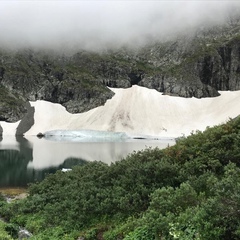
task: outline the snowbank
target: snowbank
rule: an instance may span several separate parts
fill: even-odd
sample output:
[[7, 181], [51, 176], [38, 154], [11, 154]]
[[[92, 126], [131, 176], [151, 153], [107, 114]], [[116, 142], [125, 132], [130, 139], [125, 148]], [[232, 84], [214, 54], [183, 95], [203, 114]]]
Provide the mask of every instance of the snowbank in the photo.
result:
[[[226, 122], [229, 118], [233, 118], [240, 114], [240, 109], [238, 105], [240, 101], [240, 91], [228, 92], [220, 92], [221, 96], [214, 98], [206, 98], [202, 99], [174, 97], [163, 95], [155, 90], [137, 86], [126, 89], [110, 89], [115, 92], [114, 97], [106, 102], [104, 106], [98, 107], [87, 112], [78, 114], [71, 114], [67, 112], [63, 106], [44, 101], [31, 102], [31, 105], [35, 107], [35, 112], [34, 119], [35, 123], [25, 135], [35, 135], [58, 129], [67, 130], [80, 130], [84, 129], [101, 131], [124, 132], [129, 135], [139, 136], [146, 135], [161, 137], [178, 137], [183, 135], [189, 135], [192, 131], [199, 130], [203, 130], [208, 126], [212, 126]], [[13, 133], [16, 128], [16, 124], [3, 124], [1, 121], [0, 123], [3, 128], [3, 134]]]

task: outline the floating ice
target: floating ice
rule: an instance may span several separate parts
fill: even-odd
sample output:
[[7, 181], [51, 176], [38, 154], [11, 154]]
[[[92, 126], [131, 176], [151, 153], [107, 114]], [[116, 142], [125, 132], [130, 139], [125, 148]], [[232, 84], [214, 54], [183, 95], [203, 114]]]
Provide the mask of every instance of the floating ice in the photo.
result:
[[48, 131], [44, 133], [44, 137], [49, 140], [64, 141], [104, 141], [108, 140], [121, 141], [125, 140], [130, 139], [130, 136], [123, 132], [111, 132], [107, 131], [87, 130], [51, 130], [53, 131]]

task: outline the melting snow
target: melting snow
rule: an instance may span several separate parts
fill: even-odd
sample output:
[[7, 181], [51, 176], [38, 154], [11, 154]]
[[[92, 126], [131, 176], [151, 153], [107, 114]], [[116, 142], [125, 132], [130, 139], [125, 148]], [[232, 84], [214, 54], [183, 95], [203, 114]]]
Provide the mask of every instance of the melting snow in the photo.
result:
[[[71, 131], [87, 129], [90, 130], [118, 132], [124, 132], [129, 135], [136, 136], [148, 135], [160, 137], [178, 137], [183, 135], [189, 135], [192, 131], [199, 130], [203, 130], [208, 126], [212, 126], [226, 122], [229, 118], [233, 118], [240, 114], [240, 109], [238, 105], [240, 101], [240, 91], [228, 92], [220, 92], [221, 96], [213, 98], [206, 98], [200, 99], [175, 97], [163, 95], [155, 90], [137, 86], [132, 86], [131, 88], [125, 89], [110, 89], [116, 93], [112, 99], [108, 100], [105, 105], [93, 109], [87, 112], [78, 114], [70, 114], [62, 105], [43, 101], [30, 102], [35, 108], [35, 116], [34, 114], [35, 125], [24, 135], [35, 135], [58, 129]], [[3, 134], [12, 134], [16, 128], [16, 124], [8, 124], [1, 122], [0, 123], [3, 128]]]

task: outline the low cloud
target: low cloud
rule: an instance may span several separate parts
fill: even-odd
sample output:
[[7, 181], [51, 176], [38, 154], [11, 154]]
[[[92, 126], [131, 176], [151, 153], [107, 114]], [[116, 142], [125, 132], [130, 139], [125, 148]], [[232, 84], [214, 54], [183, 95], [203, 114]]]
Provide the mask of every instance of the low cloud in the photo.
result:
[[220, 23], [226, 19], [230, 13], [235, 11], [240, 8], [240, 1], [147, 1], [149, 0], [141, 1], [136, 0], [128, 1], [46, 1], [42, 0], [36, 1], [0, 1], [0, 48], [12, 48], [16, 49], [25, 47], [59, 49], [63, 50], [84, 49], [91, 49], [96, 50], [128, 45], [133, 46], [145, 44], [149, 41], [156, 40], [161, 40], [167, 37], [193, 28], [199, 25], [207, 25]]

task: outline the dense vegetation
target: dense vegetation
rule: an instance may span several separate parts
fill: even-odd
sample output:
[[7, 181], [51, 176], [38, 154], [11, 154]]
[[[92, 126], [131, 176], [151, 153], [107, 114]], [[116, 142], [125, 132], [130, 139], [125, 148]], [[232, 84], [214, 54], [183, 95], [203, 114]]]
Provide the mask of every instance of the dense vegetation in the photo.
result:
[[1, 200], [0, 215], [8, 222], [0, 224], [0, 233], [1, 239], [11, 239], [16, 237], [16, 229], [20, 226], [25, 227], [34, 234], [31, 239], [45, 240], [64, 239], [70, 240], [79, 238], [83, 239], [132, 240], [170, 239], [193, 240], [225, 240], [240, 239], [240, 117], [222, 125], [207, 129], [203, 132], [197, 132], [186, 138], [179, 139], [176, 144], [163, 150], [155, 149], [149, 149], [131, 154], [125, 159], [109, 166], [100, 162], [94, 162], [74, 168], [72, 171], [64, 173], [59, 171], [55, 174], [48, 175], [45, 180], [29, 187], [29, 196], [25, 199], [8, 204]]

